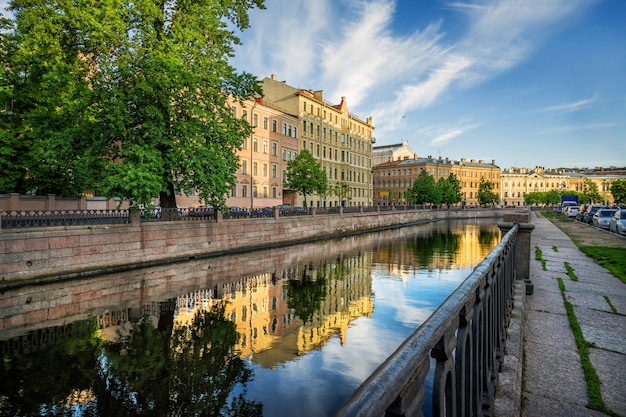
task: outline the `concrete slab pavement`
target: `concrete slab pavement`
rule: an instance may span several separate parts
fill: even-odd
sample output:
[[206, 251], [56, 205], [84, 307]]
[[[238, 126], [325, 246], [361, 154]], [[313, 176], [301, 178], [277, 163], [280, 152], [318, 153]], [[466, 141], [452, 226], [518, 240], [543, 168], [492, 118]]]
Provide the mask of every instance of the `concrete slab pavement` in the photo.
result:
[[[590, 343], [590, 360], [602, 384], [601, 395], [607, 408], [622, 416], [626, 416], [626, 285], [581, 252], [571, 240], [556, 226], [546, 219], [533, 213], [531, 222], [536, 226], [531, 236], [531, 258], [530, 275], [534, 288], [534, 294], [525, 296], [522, 328], [524, 355], [521, 416], [525, 417], [564, 416], [603, 416], [607, 414], [587, 408], [588, 400], [587, 387], [580, 358], [557, 279], [563, 279], [566, 298], [572, 305], [585, 340]], [[544, 271], [541, 261], [534, 259], [534, 251], [537, 246], [541, 250], [546, 267]], [[572, 269], [578, 280], [574, 281], [567, 276], [566, 261]], [[617, 314], [612, 311], [607, 298], [617, 310]]]

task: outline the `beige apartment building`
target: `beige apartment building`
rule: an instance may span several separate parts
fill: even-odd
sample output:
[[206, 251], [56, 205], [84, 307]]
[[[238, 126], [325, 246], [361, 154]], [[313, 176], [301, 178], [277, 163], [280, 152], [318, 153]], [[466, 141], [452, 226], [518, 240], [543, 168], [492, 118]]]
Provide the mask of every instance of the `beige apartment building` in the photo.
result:
[[299, 131], [299, 122], [298, 118], [275, 106], [264, 104], [263, 98], [255, 101], [246, 101], [242, 104], [238, 103], [231, 103], [232, 110], [238, 117], [245, 118], [253, 126], [254, 130], [251, 136], [243, 140], [241, 150], [237, 152], [240, 162], [240, 166], [236, 173], [236, 183], [226, 201], [227, 206], [236, 206], [248, 208], [272, 207], [284, 204], [295, 204], [295, 194], [283, 189], [288, 160], [294, 159], [298, 151]]
[[[362, 120], [349, 112], [345, 96], [339, 104], [331, 104], [324, 100], [323, 91], [304, 90], [290, 86], [283, 81], [278, 81], [274, 74], [270, 77], [263, 79], [264, 103], [280, 108], [299, 119], [300, 135], [299, 150], [306, 149], [319, 161], [327, 176], [330, 189], [342, 188], [346, 192], [337, 194], [329, 193], [325, 196], [307, 196], [311, 206], [321, 207], [346, 206], [366, 206], [372, 204], [372, 144], [374, 143], [372, 117]], [[297, 205], [302, 205], [302, 200], [300, 196]]]
[[442, 157], [434, 158], [430, 155], [425, 158], [419, 156], [408, 148], [407, 143], [396, 145], [391, 145], [383, 147], [376, 147], [374, 151], [374, 159], [383, 155], [389, 158], [387, 162], [378, 164], [373, 167], [373, 177], [374, 205], [407, 204], [406, 192], [411, 187], [421, 171], [425, 170], [437, 180], [448, 177], [453, 172], [461, 183], [461, 193], [467, 205], [477, 205], [479, 185], [482, 178], [493, 183], [493, 192], [500, 194], [500, 170], [494, 159], [490, 163], [480, 160], [462, 158], [461, 161], [457, 161]]
[[626, 179], [626, 173], [624, 169], [610, 168], [582, 169], [577, 170], [559, 169], [547, 169], [543, 167], [535, 167], [534, 169], [526, 168], [511, 168], [503, 170], [502, 176], [501, 199], [505, 205], [518, 207], [525, 206], [524, 196], [528, 193], [554, 191], [558, 192], [567, 191], [574, 191], [578, 193], [584, 193], [586, 186], [585, 180], [589, 180], [596, 185], [603, 200], [595, 203], [613, 204], [614, 200], [610, 190], [612, 182], [618, 179]]

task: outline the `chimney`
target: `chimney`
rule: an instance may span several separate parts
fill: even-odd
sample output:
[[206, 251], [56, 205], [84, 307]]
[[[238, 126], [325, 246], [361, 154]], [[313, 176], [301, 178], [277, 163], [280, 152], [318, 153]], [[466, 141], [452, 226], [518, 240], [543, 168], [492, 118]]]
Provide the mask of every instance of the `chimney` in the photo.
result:
[[479, 164], [484, 164], [484, 160], [480, 159], [482, 160], [479, 160]]
[[496, 165], [496, 160], [494, 159], [492, 159], [492, 165]]
[[323, 90], [318, 90], [314, 92], [314, 97], [319, 100], [322, 101], [323, 99]]
[[277, 79], [277, 78], [276, 74], [271, 74], [271, 80], [276, 81]]
[[470, 161], [471, 163], [475, 163], [477, 161], [475, 159], [471, 159]]
[[464, 163], [466, 162], [466, 158], [461, 158], [461, 162]]

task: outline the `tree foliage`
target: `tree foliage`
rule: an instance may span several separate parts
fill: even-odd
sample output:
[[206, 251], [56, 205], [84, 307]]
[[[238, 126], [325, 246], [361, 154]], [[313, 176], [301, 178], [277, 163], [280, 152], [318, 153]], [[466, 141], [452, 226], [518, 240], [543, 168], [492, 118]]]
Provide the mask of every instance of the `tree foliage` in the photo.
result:
[[318, 161], [317, 162], [308, 150], [302, 150], [294, 159], [289, 161], [287, 165], [285, 187], [297, 192], [304, 196], [304, 205], [307, 206], [307, 196], [314, 194], [323, 195], [327, 192], [328, 186], [328, 182], [326, 174]]
[[439, 189], [441, 194], [441, 203], [446, 205], [448, 208], [452, 205], [461, 202], [462, 198], [461, 190], [461, 186], [460, 182], [458, 178], [454, 173], [450, 173], [447, 178], [440, 178], [437, 183]]
[[421, 170], [412, 187], [407, 190], [407, 202], [414, 204], [423, 204], [428, 203], [437, 204], [441, 204], [441, 195], [438, 189], [434, 177], [425, 170]]
[[483, 176], [480, 181], [479, 188], [477, 196], [478, 201], [480, 205], [491, 205], [499, 202], [499, 197], [497, 193], [493, 192], [494, 186], [493, 182], [486, 180]]
[[216, 0], [180, 1], [146, 0], [80, 2], [33, 0], [12, 0], [11, 9], [16, 15], [14, 27], [2, 37], [0, 91], [0, 103], [11, 103], [13, 113], [19, 115], [0, 136], [0, 167], [4, 171], [12, 167], [17, 156], [23, 157], [23, 170], [0, 182], [0, 192], [30, 192], [75, 195], [92, 188], [105, 195], [130, 198], [139, 203], [150, 203], [152, 197], [159, 196], [163, 207], [175, 207], [175, 191], [196, 192], [203, 201], [217, 206], [222, 204], [234, 181], [239, 161], [235, 153], [252, 129], [246, 121], [235, 117], [228, 105], [228, 100], [242, 100], [260, 93], [259, 83], [253, 75], [238, 72], [227, 63], [239, 41], [233, 29], [244, 29], [249, 26], [248, 12], [252, 7], [264, 8], [263, 0], [221, 1]]
[[626, 179], [617, 179], [611, 183], [610, 190], [614, 200], [615, 204], [626, 204]]
[[586, 198], [586, 202], [593, 203], [602, 202], [603, 199], [599, 192], [597, 184], [590, 179], [586, 178], [584, 180], [584, 190], [582, 194]]

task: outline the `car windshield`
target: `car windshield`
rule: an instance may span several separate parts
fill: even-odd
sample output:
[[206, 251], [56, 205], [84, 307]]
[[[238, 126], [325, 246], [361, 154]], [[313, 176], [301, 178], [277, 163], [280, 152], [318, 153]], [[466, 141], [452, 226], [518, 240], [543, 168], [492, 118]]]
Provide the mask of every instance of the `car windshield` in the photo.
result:
[[615, 212], [615, 210], [603, 210], [599, 211], [599, 217], [611, 217]]

